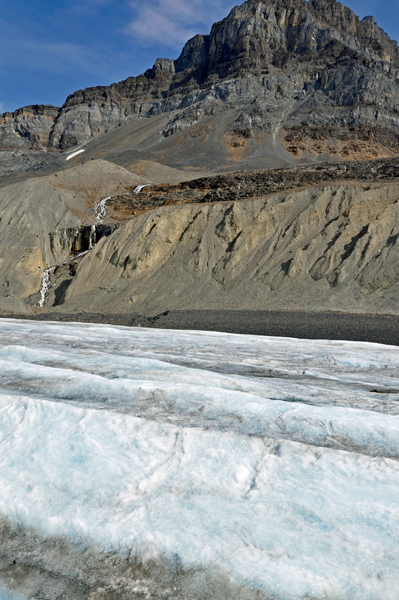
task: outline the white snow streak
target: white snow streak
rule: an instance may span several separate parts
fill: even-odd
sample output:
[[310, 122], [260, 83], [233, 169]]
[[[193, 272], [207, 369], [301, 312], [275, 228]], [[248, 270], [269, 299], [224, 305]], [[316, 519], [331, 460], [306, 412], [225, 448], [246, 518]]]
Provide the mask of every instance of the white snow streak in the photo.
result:
[[139, 194], [145, 187], [149, 187], [149, 184], [145, 184], [147, 185], [139, 185], [135, 188], [133, 192], [136, 194]]
[[69, 155], [66, 159], [66, 161], [68, 161], [74, 157], [86, 151], [84, 150], [86, 149], [83, 149], [79, 150]]

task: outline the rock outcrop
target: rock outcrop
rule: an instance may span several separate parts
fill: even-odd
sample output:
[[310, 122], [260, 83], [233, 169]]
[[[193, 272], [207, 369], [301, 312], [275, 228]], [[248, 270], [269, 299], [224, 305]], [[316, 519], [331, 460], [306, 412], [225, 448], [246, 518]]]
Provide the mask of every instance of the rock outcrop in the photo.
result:
[[49, 105], [35, 105], [21, 108], [12, 113], [7, 112], [0, 115], [0, 147], [4, 149], [26, 147], [48, 147], [50, 134], [58, 117], [60, 108]]
[[199, 178], [174, 184], [162, 184], [147, 186], [138, 194], [132, 189], [111, 198], [108, 202], [108, 207], [113, 210], [118, 220], [123, 221], [158, 207], [189, 203], [209, 203], [251, 200], [284, 191], [286, 192], [316, 186], [332, 184], [352, 185], [354, 181], [370, 183], [383, 182], [397, 182], [399, 170], [399, 159], [390, 160], [358, 161], [341, 162], [336, 164], [328, 163], [287, 167], [280, 169], [271, 169], [260, 171], [230, 173]]
[[151, 116], [164, 112], [179, 111], [165, 131], [165, 136], [190, 126], [204, 115], [223, 110], [239, 103], [246, 109], [241, 118], [232, 129], [236, 133], [284, 126], [289, 129], [299, 125], [304, 121], [310, 130], [319, 126], [333, 127], [340, 138], [348, 126], [383, 127], [399, 133], [398, 109], [399, 105], [399, 48], [377, 25], [371, 17], [361, 21], [350, 10], [334, 0], [265, 0], [250, 0], [241, 6], [233, 9], [228, 17], [214, 25], [209, 36], [197, 36], [188, 42], [177, 61], [161, 59], [145, 74], [105, 88], [92, 88], [77, 92], [67, 99], [52, 133], [51, 142], [54, 146], [66, 147], [83, 141], [91, 135], [114, 126], [132, 115]]
[[[84, 89], [69, 96], [60, 111], [48, 108], [40, 122], [25, 120], [27, 140], [43, 143], [55, 148], [67, 149], [137, 117], [151, 117], [161, 114], [170, 114], [170, 119], [163, 131], [165, 137], [195, 127], [207, 116], [231, 112], [225, 134], [226, 142], [232, 149], [245, 150], [251, 139], [261, 136], [269, 138], [272, 145], [278, 146], [281, 140], [284, 150], [295, 159], [311, 159], [322, 155], [341, 158], [371, 158], [396, 153], [399, 133], [399, 47], [378, 26], [371, 16], [361, 20], [350, 10], [335, 0], [249, 0], [241, 6], [234, 8], [226, 18], [213, 26], [210, 35], [197, 36], [188, 41], [178, 60], [158, 59], [153, 68], [140, 75], [110, 86]], [[0, 140], [21, 142], [19, 115], [7, 117], [9, 125]]]

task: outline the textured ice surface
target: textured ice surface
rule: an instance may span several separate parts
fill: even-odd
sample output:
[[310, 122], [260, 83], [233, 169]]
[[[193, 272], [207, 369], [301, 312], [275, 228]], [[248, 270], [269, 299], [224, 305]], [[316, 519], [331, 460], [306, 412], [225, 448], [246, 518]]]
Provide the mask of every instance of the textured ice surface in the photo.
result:
[[[361, 343], [299, 340], [212, 333], [152, 330], [105, 326], [0, 320], [0, 515], [18, 531], [35, 531], [41, 539], [69, 539], [76, 548], [96, 547], [102, 553], [126, 553], [175, 565], [187, 572], [217, 572], [233, 585], [277, 599], [398, 600], [399, 594], [399, 348]], [[139, 585], [137, 594], [152, 596]], [[9, 552], [6, 540], [0, 552]], [[40, 547], [35, 558], [40, 563]]]
[[22, 600], [22, 596], [15, 594], [13, 594], [8, 591], [1, 586], [1, 583], [0, 586], [0, 600]]

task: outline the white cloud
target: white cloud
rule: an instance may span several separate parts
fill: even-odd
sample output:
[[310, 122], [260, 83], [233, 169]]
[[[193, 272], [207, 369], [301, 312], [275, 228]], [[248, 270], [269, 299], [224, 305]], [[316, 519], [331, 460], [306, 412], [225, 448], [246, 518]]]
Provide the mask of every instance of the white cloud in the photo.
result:
[[192, 0], [188, 2], [184, 0], [148, 0], [144, 3], [137, 0], [132, 0], [131, 5], [134, 12], [134, 18], [127, 28], [127, 32], [138, 40], [141, 44], [146, 46], [161, 45], [173, 48], [179, 48], [190, 38], [199, 33], [208, 33], [213, 22], [226, 16], [229, 10], [236, 3], [223, 0]]
[[4, 113], [5, 109], [5, 104], [4, 102], [0, 102], [0, 114]]

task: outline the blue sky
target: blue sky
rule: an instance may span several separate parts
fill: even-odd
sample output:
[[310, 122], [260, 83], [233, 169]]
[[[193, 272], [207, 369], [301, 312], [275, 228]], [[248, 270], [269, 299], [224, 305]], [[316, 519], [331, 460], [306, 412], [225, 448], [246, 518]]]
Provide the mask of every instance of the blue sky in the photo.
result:
[[[177, 58], [184, 42], [197, 33], [209, 33], [212, 23], [226, 16], [230, 9], [241, 2], [224, 0], [16, 0], [12, 2], [0, 0], [0, 113], [30, 104], [48, 104], [61, 105], [69, 94], [78, 89], [98, 85], [106, 85], [143, 72], [152, 65], [157, 57]], [[381, 27], [394, 39], [399, 40], [399, 3], [386, 0], [349, 0], [345, 3], [360, 16], [373, 15]]]

